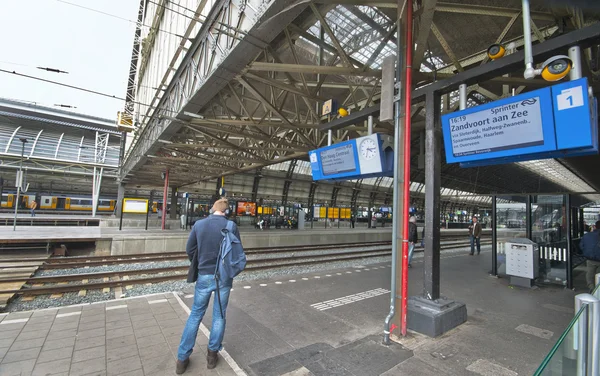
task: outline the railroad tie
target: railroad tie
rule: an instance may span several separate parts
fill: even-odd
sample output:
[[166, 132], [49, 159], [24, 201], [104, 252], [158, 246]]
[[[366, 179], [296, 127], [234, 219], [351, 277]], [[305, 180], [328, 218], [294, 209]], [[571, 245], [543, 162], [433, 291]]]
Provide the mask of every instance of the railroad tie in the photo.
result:
[[[110, 287], [107, 287], [103, 288], [102, 292], [105, 293], [110, 293]], [[108, 277], [104, 277], [103, 280], [103, 282], [109, 282], [109, 278]]]
[[[133, 287], [133, 285], [126, 285], [125, 288], [127, 290], [132, 289]], [[126, 281], [127, 280], [129, 280], [129, 276], [125, 275], [122, 279]]]

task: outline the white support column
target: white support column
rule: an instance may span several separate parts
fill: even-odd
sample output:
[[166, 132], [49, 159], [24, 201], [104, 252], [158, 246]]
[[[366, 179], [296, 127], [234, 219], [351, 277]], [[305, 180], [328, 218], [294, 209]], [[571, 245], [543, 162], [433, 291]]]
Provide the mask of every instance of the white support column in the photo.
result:
[[92, 216], [94, 217], [96, 216], [99, 196], [101, 189], [101, 185], [103, 173], [103, 167], [98, 168], [94, 167], [93, 181], [92, 204]]
[[373, 133], [373, 116], [369, 116], [368, 119], [368, 135], [372, 135]]

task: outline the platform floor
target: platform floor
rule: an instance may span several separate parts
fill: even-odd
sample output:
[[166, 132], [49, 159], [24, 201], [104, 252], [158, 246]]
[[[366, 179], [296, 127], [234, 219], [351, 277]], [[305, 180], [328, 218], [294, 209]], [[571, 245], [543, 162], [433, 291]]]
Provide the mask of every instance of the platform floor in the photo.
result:
[[[573, 299], [576, 292], [556, 287], [546, 287], [530, 290], [509, 287], [507, 279], [490, 278], [491, 252], [487, 246], [480, 256], [469, 256], [466, 251], [452, 253], [446, 252], [442, 255], [442, 294], [467, 303], [469, 319], [467, 323], [439, 338], [433, 339], [414, 334], [402, 342], [405, 346], [382, 347], [383, 322], [389, 310], [390, 266], [384, 264], [249, 282], [235, 283], [229, 308], [224, 347], [248, 374], [257, 376], [282, 375], [292, 371], [294, 375], [354, 375], [358, 376], [381, 375], [488, 375], [509, 376], [533, 374], [573, 316]], [[420, 294], [423, 280], [422, 255], [417, 253], [410, 271], [410, 295]], [[183, 299], [188, 305], [192, 305], [191, 288]]]
[[[374, 375], [488, 375], [511, 376], [532, 374], [572, 318], [574, 292], [556, 287], [544, 287], [532, 290], [509, 287], [507, 279], [489, 278], [490, 247], [486, 247], [480, 256], [468, 256], [467, 251], [444, 252], [442, 256], [442, 294], [467, 303], [469, 318], [467, 323], [437, 339], [412, 334], [400, 343], [388, 347], [381, 345], [383, 321], [387, 313], [389, 301], [390, 268], [387, 263], [308, 274], [279, 276], [268, 280], [235, 282], [228, 310], [225, 351], [217, 369], [210, 372], [205, 369], [206, 327], [201, 328], [188, 375], [308, 376], [331, 375], [365, 376]], [[187, 291], [116, 300], [108, 302], [28, 312], [0, 314], [0, 375], [173, 375], [176, 351], [192, 299], [193, 284]], [[420, 294], [422, 285], [422, 254], [416, 254], [410, 274], [410, 295]], [[210, 328], [210, 308], [203, 322]]]
[[[174, 375], [177, 348], [188, 313], [175, 295], [168, 293], [128, 299], [122, 299], [109, 302], [28, 312], [11, 313], [7, 315], [0, 315], [0, 376], [48, 375], [65, 376], [94, 375], [153, 376]], [[206, 351], [207, 337], [199, 331], [196, 349], [190, 359], [187, 375], [203, 375], [232, 376], [237, 375], [225, 360], [221, 359], [216, 369], [210, 371], [206, 369]]]

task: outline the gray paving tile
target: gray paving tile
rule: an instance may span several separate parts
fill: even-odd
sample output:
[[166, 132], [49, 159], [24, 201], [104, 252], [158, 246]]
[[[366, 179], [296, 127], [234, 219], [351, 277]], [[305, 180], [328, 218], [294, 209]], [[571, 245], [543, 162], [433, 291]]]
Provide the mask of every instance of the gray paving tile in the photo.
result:
[[73, 328], [72, 329], [58, 330], [50, 330], [47, 337], [47, 341], [52, 340], [57, 340], [67, 338], [75, 338], [75, 337], [77, 333], [77, 329]]
[[71, 366], [69, 376], [81, 376], [91, 374], [95, 374], [99, 373], [106, 372], [106, 362], [105, 357], [100, 357], [102, 358], [97, 358], [86, 361], [72, 363]]
[[119, 376], [144, 376], [144, 373], [142, 369], [138, 369], [133, 371], [119, 374]]
[[93, 322], [100, 321], [105, 322], [106, 315], [104, 311], [99, 312], [95, 311], [91, 312], [83, 312], [81, 315], [80, 320], [80, 324], [83, 323]]
[[138, 342], [140, 338], [155, 334], [162, 334], [160, 327], [156, 326], [152, 327], [146, 327], [134, 330], [134, 335], [138, 338]]
[[142, 364], [143, 370], [145, 375], [163, 375], [168, 374], [168, 370], [169, 371], [173, 372], [175, 368], [175, 364], [176, 360], [170, 353], [166, 354], [164, 353], [149, 359], [143, 359]]
[[73, 363], [87, 361], [91, 359], [101, 358], [99, 357], [105, 358], [106, 347], [103, 344], [102, 346], [92, 347], [81, 350], [75, 350], [73, 354], [72, 361]]
[[167, 337], [177, 336], [181, 336], [184, 328], [183, 324], [177, 326], [170, 327], [164, 328], [161, 327], [164, 336]]
[[148, 360], [150, 360], [155, 357], [158, 356], [165, 354], [165, 349], [166, 343], [164, 344], [157, 344], [145, 347], [139, 348], [139, 354], [143, 361]]
[[79, 324], [79, 322], [78, 321], [74, 321], [62, 322], [55, 320], [50, 329], [52, 331], [59, 331], [71, 329], [77, 329]]
[[3, 320], [4, 323], [0, 324], [0, 338], [1, 338], [4, 332], [19, 330], [23, 329], [26, 323], [7, 323], [5, 322], [9, 320]]
[[135, 336], [131, 335], [121, 337], [109, 339], [106, 340], [106, 345], [111, 348], [117, 348], [125, 346], [135, 346], [136, 344], [136, 340]]
[[44, 337], [40, 338], [32, 339], [20, 341], [19, 340], [15, 341], [11, 347], [10, 346], [10, 351], [24, 350], [28, 349], [37, 348], [41, 348], [45, 342], [45, 338]]
[[122, 373], [133, 371], [137, 370], [142, 369], [141, 361], [138, 355], [136, 355], [131, 357], [118, 360], [107, 363], [107, 374], [111, 376], [114, 375], [118, 375]]
[[54, 309], [50, 310], [39, 310], [35, 311], [32, 315], [32, 318], [47, 317], [53, 317], [57, 314], [58, 310], [57, 309]]
[[64, 359], [68, 358], [70, 359], [73, 353], [74, 347], [66, 347], [58, 349], [44, 350], [40, 353], [36, 361], [39, 363], [51, 362], [49, 361]]
[[44, 316], [33, 316], [29, 319], [28, 324], [28, 325], [32, 325], [48, 323], [54, 321], [55, 317], [55, 315], [48, 315]]
[[94, 347], [101, 346], [105, 345], [106, 340], [104, 336], [97, 336], [99, 337], [94, 337], [82, 339], [77, 339], [75, 342], [75, 351], [81, 350]]
[[41, 348], [33, 348], [31, 349], [12, 351], [9, 350], [3, 358], [2, 363], [7, 363], [24, 361], [37, 358], [40, 352]]
[[94, 329], [103, 328], [103, 330], [105, 326], [105, 322], [103, 320], [101, 321], [96, 321], [84, 322], [86, 323], [80, 322], [80, 323], [78, 327], [78, 331], [85, 331]]
[[143, 322], [152, 319], [154, 319], [154, 314], [150, 312], [146, 311], [145, 313], [137, 315], [130, 315], [130, 320], [135, 323], [136, 322]]
[[122, 312], [118, 314], [113, 314], [107, 313], [106, 317], [105, 321], [106, 319], [107, 325], [109, 322], [122, 321], [130, 321], [128, 312]]
[[75, 342], [75, 337], [73, 336], [71, 337], [67, 337], [59, 339], [54, 339], [50, 340], [49, 337], [44, 344], [43, 348], [44, 352], [45, 350], [49, 350], [67, 347], [71, 347], [74, 346]]
[[50, 321], [45, 323], [31, 324], [28, 323], [21, 331], [25, 333], [30, 332], [45, 331], [49, 331], [52, 326], [52, 322]]
[[59, 359], [61, 360], [56, 360], [49, 362], [43, 363], [37, 362], [31, 376], [39, 376], [54, 375], [60, 373], [68, 372], [71, 364], [70, 359]]
[[166, 312], [168, 313], [163, 313], [154, 315], [154, 318], [158, 321], [165, 320], [178, 319], [178, 317], [177, 313], [173, 312]]
[[9, 348], [10, 347], [0, 347], [0, 363], [7, 352], [8, 352]]
[[103, 328], [99, 328], [87, 330], [80, 330], [77, 332], [77, 336], [78, 340], [89, 338], [97, 337], [100, 336], [104, 336], [106, 333], [105, 329], [102, 327]]
[[17, 341], [20, 341], [33, 339], [40, 338], [44, 338], [48, 335], [49, 331], [49, 329], [44, 330], [32, 331], [28, 332], [22, 331], [17, 338]]
[[[106, 376], [107, 374], [105, 370], [100, 371], [94, 372], [87, 374], [81, 376]], [[73, 374], [68, 375], [70, 376]]]
[[35, 359], [30, 360], [10, 363], [5, 364], [5, 363], [0, 364], [0, 375], [5, 376], [24, 376], [30, 374], [34, 368], [35, 364]]
[[31, 311], [27, 311], [29, 312], [10, 312], [6, 319], [10, 320], [15, 319], [29, 318], [31, 317], [33, 312]]
[[156, 345], [165, 346], [167, 345], [167, 343], [166, 338], [161, 334], [155, 334], [144, 337], [137, 341], [137, 345], [139, 349], [152, 346]]
[[134, 356], [139, 356], [139, 352], [137, 346], [129, 346], [131, 347], [113, 348], [107, 348], [106, 354], [107, 362], [116, 361], [121, 359], [128, 358]]
[[105, 326], [107, 331], [110, 330], [133, 327], [131, 322], [127, 319], [126, 319], [118, 321], [108, 322], [107, 322]]
[[17, 337], [16, 336], [17, 334], [18, 336], [18, 331], [15, 336], [14, 336], [4, 337], [4, 335], [2, 334], [0, 334], [0, 348], [9, 347], [13, 344]]
[[107, 340], [125, 336], [130, 336], [134, 335], [134, 331], [132, 327], [125, 327], [123, 328], [107, 330], [106, 333]]
[[159, 326], [164, 329], [176, 327], [177, 328], [183, 328], [185, 325], [185, 321], [183, 321], [178, 318], [175, 319], [158, 321], [157, 321]]

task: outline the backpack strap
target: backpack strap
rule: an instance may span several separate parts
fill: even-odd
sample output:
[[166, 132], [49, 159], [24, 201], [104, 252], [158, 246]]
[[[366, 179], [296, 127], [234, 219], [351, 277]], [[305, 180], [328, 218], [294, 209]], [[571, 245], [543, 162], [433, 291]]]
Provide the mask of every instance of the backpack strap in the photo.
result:
[[228, 222], [226, 228], [229, 232], [233, 232], [233, 223], [234, 225], [233, 221], [228, 220]]

